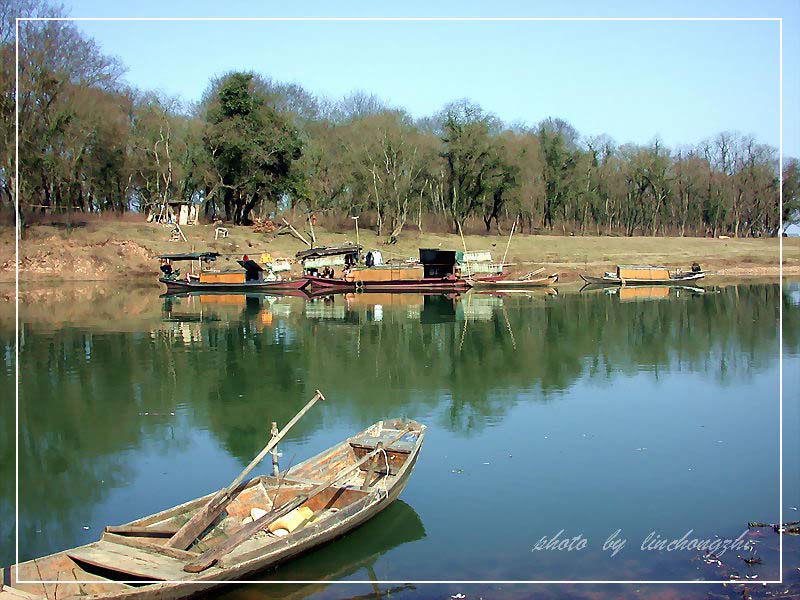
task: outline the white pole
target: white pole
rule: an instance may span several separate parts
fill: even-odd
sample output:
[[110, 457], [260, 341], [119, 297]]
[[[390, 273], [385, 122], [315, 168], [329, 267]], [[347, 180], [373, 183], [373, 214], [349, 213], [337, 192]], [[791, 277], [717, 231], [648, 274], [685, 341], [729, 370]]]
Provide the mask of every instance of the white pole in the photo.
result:
[[357, 245], [360, 246], [359, 230], [358, 223], [359, 216], [352, 216], [354, 217], [350, 217], [355, 221], [355, 226], [357, 241]]
[[505, 252], [501, 264], [501, 269], [504, 269], [505, 265], [506, 258], [510, 247], [511, 239], [515, 230], [517, 219], [513, 222], [512, 227]]

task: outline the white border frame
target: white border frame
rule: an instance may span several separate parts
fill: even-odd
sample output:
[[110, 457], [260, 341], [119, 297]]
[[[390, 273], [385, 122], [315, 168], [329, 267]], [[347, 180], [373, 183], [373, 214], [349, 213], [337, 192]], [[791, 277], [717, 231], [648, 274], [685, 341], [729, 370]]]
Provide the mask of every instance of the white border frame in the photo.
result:
[[[547, 21], [666, 21], [671, 22], [694, 21], [761, 21], [778, 22], [779, 28], [779, 222], [779, 286], [781, 299], [783, 295], [783, 55], [783, 17], [559, 17], [253, 17], [30, 17], [16, 18], [15, 31], [15, 268], [15, 525], [15, 568], [19, 565], [19, 360], [19, 244], [21, 229], [19, 218], [19, 25], [21, 21], [222, 21], [275, 21], [298, 22], [333, 21], [406, 21], [410, 22], [425, 21], [497, 22], [514, 21], [528, 22]], [[681, 585], [685, 584], [708, 585], [757, 583], [766, 584], [783, 584], [783, 535], [779, 533], [779, 580], [734, 580], [529, 580], [379, 580], [288, 580], [284, 581], [232, 580], [195, 582], [152, 580], [117, 581], [121, 583], [150, 583], [196, 585], [203, 583], [237, 584], [308, 584], [321, 583], [346, 585], [373, 584], [548, 584], [588, 585], [617, 584], [664, 584]], [[783, 306], [782, 299], [779, 304], [779, 521], [783, 522]], [[45, 580], [35, 581], [18, 580], [18, 584], [33, 583], [55, 584], [63, 582]], [[97, 583], [92, 581], [75, 581], [74, 583]]]

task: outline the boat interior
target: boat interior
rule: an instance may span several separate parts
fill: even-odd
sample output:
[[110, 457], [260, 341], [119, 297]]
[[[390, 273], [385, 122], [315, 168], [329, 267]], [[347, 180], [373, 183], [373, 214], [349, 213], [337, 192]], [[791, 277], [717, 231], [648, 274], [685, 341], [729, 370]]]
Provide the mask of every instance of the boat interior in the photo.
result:
[[[203, 571], [203, 579], [222, 577], [226, 568], [270, 553], [286, 536], [304, 537], [303, 529], [313, 523], [315, 531], [337, 527], [337, 514], [350, 508], [349, 514], [358, 509], [355, 505], [378, 489], [388, 493], [406, 463], [421, 443], [424, 427], [415, 421], [394, 420], [380, 422], [277, 476], [263, 475], [255, 477], [239, 486], [223, 512], [197, 538], [186, 550], [166, 546], [170, 537], [212, 498], [212, 494], [121, 526], [107, 527], [99, 541], [20, 564], [18, 569], [11, 567], [0, 571], [0, 600], [19, 600], [23, 598], [44, 598], [54, 600], [75, 596], [90, 596], [98, 594], [118, 594], [155, 581], [192, 581], [197, 575], [183, 571], [183, 567], [206, 552], [214, 549], [256, 519], [341, 476], [335, 483], [309, 498], [289, 513], [239, 544], [214, 566]], [[355, 468], [359, 461], [371, 453], [370, 457]], [[386, 445], [384, 453], [377, 448]]]

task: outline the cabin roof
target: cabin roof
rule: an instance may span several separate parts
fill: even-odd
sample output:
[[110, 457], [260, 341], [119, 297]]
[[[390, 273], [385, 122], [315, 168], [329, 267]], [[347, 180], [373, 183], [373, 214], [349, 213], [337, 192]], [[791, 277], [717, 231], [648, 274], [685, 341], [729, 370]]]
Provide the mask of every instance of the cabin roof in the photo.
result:
[[180, 260], [196, 260], [200, 259], [209, 260], [217, 260], [215, 259], [221, 255], [217, 252], [194, 252], [192, 253], [179, 253], [158, 255], [157, 258], [162, 259], [166, 259], [175, 261]]
[[666, 267], [661, 266], [641, 265], [618, 265], [618, 269], [633, 270], [666, 270]]
[[307, 250], [301, 251], [296, 254], [296, 258], [301, 259], [354, 253], [362, 251], [362, 246], [350, 243], [335, 246], [311, 248]]

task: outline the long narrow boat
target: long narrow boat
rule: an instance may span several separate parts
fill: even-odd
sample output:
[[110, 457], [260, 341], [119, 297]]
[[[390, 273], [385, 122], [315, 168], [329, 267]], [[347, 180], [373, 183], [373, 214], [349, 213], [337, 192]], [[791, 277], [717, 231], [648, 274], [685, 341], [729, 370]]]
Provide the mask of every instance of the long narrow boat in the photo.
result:
[[[124, 599], [137, 600], [177, 600], [205, 592], [224, 582], [250, 576], [330, 541], [363, 523], [395, 501], [407, 483], [424, 441], [426, 426], [412, 420], [396, 419], [379, 422], [295, 467], [279, 477], [260, 475], [242, 484], [225, 510], [186, 551], [166, 546], [167, 540], [195, 515], [203, 511], [215, 493], [117, 527], [107, 527], [99, 541], [0, 570], [0, 600]], [[247, 537], [257, 518], [269, 523], [270, 515], [281, 515], [281, 508], [296, 505], [293, 511], [268, 527]]]
[[705, 272], [696, 268], [690, 271], [683, 271], [677, 270], [671, 273], [666, 267], [642, 266], [623, 266], [619, 265], [614, 272], [605, 272], [602, 277], [598, 277], [581, 274], [581, 278], [588, 284], [637, 285], [655, 285], [684, 283], [701, 279], [705, 276]]
[[558, 281], [559, 275], [554, 273], [543, 277], [525, 277], [517, 279], [486, 280], [476, 279], [469, 281], [475, 289], [480, 289], [508, 290], [523, 289], [541, 287], [550, 287]]

